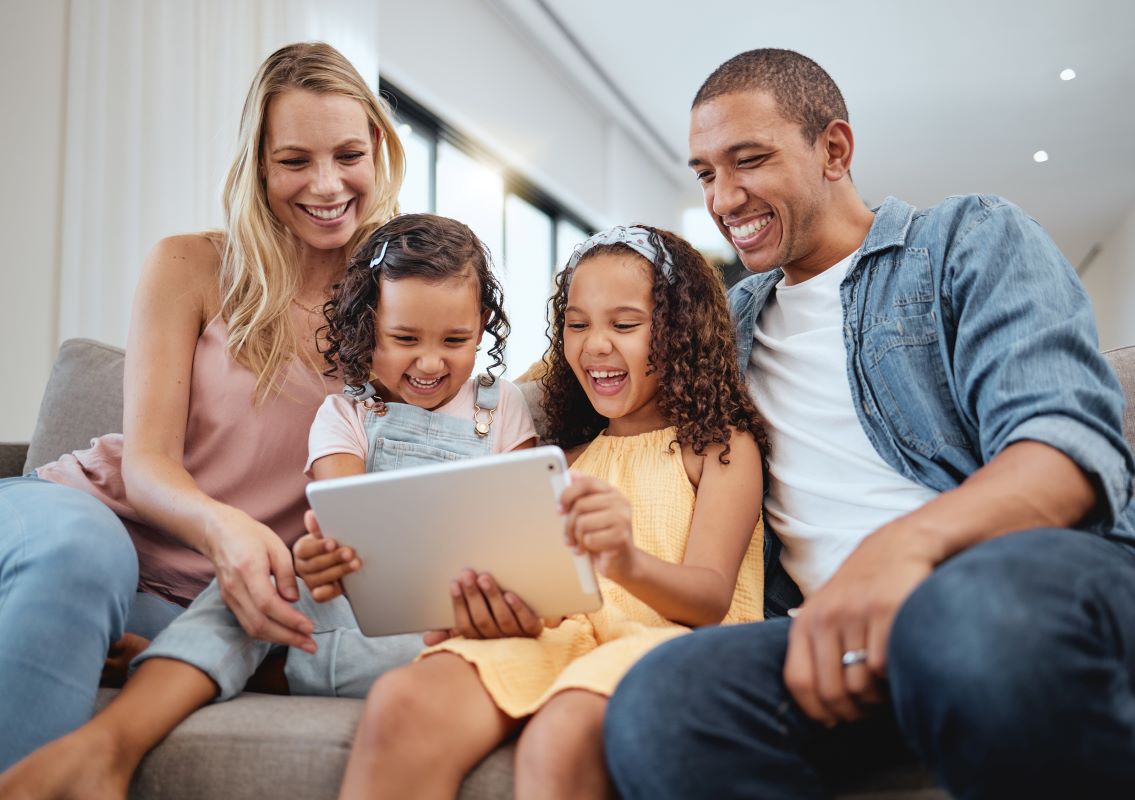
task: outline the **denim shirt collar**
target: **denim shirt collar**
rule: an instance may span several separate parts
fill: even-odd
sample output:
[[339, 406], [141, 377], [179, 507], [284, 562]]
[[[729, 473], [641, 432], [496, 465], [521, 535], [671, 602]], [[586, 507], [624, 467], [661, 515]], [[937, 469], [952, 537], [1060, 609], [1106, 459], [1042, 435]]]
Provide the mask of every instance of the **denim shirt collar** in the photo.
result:
[[904, 246], [916, 210], [914, 206], [889, 195], [881, 205], [871, 210], [876, 215], [860, 251], [860, 258], [894, 247]]
[[[783, 271], [778, 267], [766, 273], [752, 275], [744, 279], [732, 288], [729, 294], [731, 309], [736, 325], [736, 340], [738, 361], [743, 375], [747, 369], [753, 344], [755, 320], [764, 306], [772, 289], [783, 276]], [[852, 279], [858, 265], [865, 257], [888, 249], [905, 245], [916, 210], [914, 206], [889, 195], [882, 204], [872, 210], [875, 217], [857, 257], [848, 273], [848, 279]]]

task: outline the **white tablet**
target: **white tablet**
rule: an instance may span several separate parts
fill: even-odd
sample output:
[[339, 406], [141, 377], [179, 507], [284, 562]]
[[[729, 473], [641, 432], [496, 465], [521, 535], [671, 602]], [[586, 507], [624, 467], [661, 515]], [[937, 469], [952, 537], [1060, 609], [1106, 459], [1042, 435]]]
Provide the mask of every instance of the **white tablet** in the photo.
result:
[[502, 588], [518, 595], [542, 618], [597, 610], [602, 602], [590, 558], [576, 554], [564, 543], [563, 520], [557, 510], [558, 496], [569, 480], [565, 459], [560, 448], [546, 446], [499, 455], [314, 482], [307, 486], [307, 497], [325, 534], [357, 550], [363, 568], [342, 580], [362, 632], [369, 636], [452, 628], [454, 620], [448, 585], [466, 568], [492, 574]]

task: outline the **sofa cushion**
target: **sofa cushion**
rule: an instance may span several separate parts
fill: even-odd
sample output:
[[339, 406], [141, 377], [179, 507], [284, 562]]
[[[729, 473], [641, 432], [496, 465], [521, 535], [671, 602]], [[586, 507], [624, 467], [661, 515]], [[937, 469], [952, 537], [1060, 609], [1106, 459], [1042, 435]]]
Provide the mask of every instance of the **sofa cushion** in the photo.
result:
[[[280, 794], [310, 800], [331, 800], [337, 796], [363, 701], [339, 698], [289, 697], [246, 693], [229, 702], [207, 706], [194, 713], [144, 758], [130, 787], [131, 800], [160, 797], [166, 800], [194, 800], [205, 797], [232, 800], [255, 800]], [[459, 800], [502, 800], [512, 797], [512, 771], [514, 745], [510, 742], [491, 753], [465, 778]], [[101, 689], [95, 709], [105, 706], [118, 691]]]
[[68, 339], [61, 345], [45, 390], [36, 425], [30, 442], [24, 467], [25, 473], [73, 450], [88, 448], [93, 438], [122, 430], [124, 350], [88, 339]]

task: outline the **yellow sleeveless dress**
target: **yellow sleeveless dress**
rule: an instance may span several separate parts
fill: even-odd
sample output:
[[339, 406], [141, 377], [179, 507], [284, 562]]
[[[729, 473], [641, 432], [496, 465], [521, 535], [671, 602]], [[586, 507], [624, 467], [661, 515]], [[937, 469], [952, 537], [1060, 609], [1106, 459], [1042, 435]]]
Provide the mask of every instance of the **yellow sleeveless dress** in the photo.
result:
[[[514, 719], [531, 715], [556, 693], [569, 689], [583, 689], [608, 697], [629, 668], [652, 647], [691, 630], [668, 620], [614, 582], [599, 575], [598, 580], [605, 604], [595, 613], [569, 616], [557, 628], [546, 628], [539, 637], [486, 640], [453, 639], [424, 650], [420, 658], [441, 651], [459, 655], [477, 668], [481, 681], [500, 710]], [[650, 554], [673, 563], [682, 563], [693, 515], [695, 493], [684, 468], [680, 447], [675, 443], [676, 427], [626, 437], [598, 436], [573, 464], [573, 470], [599, 478], [622, 490], [631, 504], [634, 544]], [[759, 523], [739, 571], [738, 584], [725, 623], [748, 622], [763, 618], [763, 528]]]

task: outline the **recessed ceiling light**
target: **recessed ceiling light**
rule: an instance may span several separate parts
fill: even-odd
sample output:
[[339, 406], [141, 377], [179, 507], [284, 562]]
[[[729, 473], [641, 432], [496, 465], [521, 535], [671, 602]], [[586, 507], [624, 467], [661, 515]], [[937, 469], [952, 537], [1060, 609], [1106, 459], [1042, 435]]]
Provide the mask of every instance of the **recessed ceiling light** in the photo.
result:
[[1076, 76], [1076, 72], [1070, 68], [1066, 68], [1060, 72], [1059, 78], [1063, 81], [1068, 81], [1073, 80]]
[[1040, 163], [1046, 162], [1049, 157], [1047, 152], [1043, 150], [1039, 150], [1033, 154], [1033, 158], [1035, 162]]

